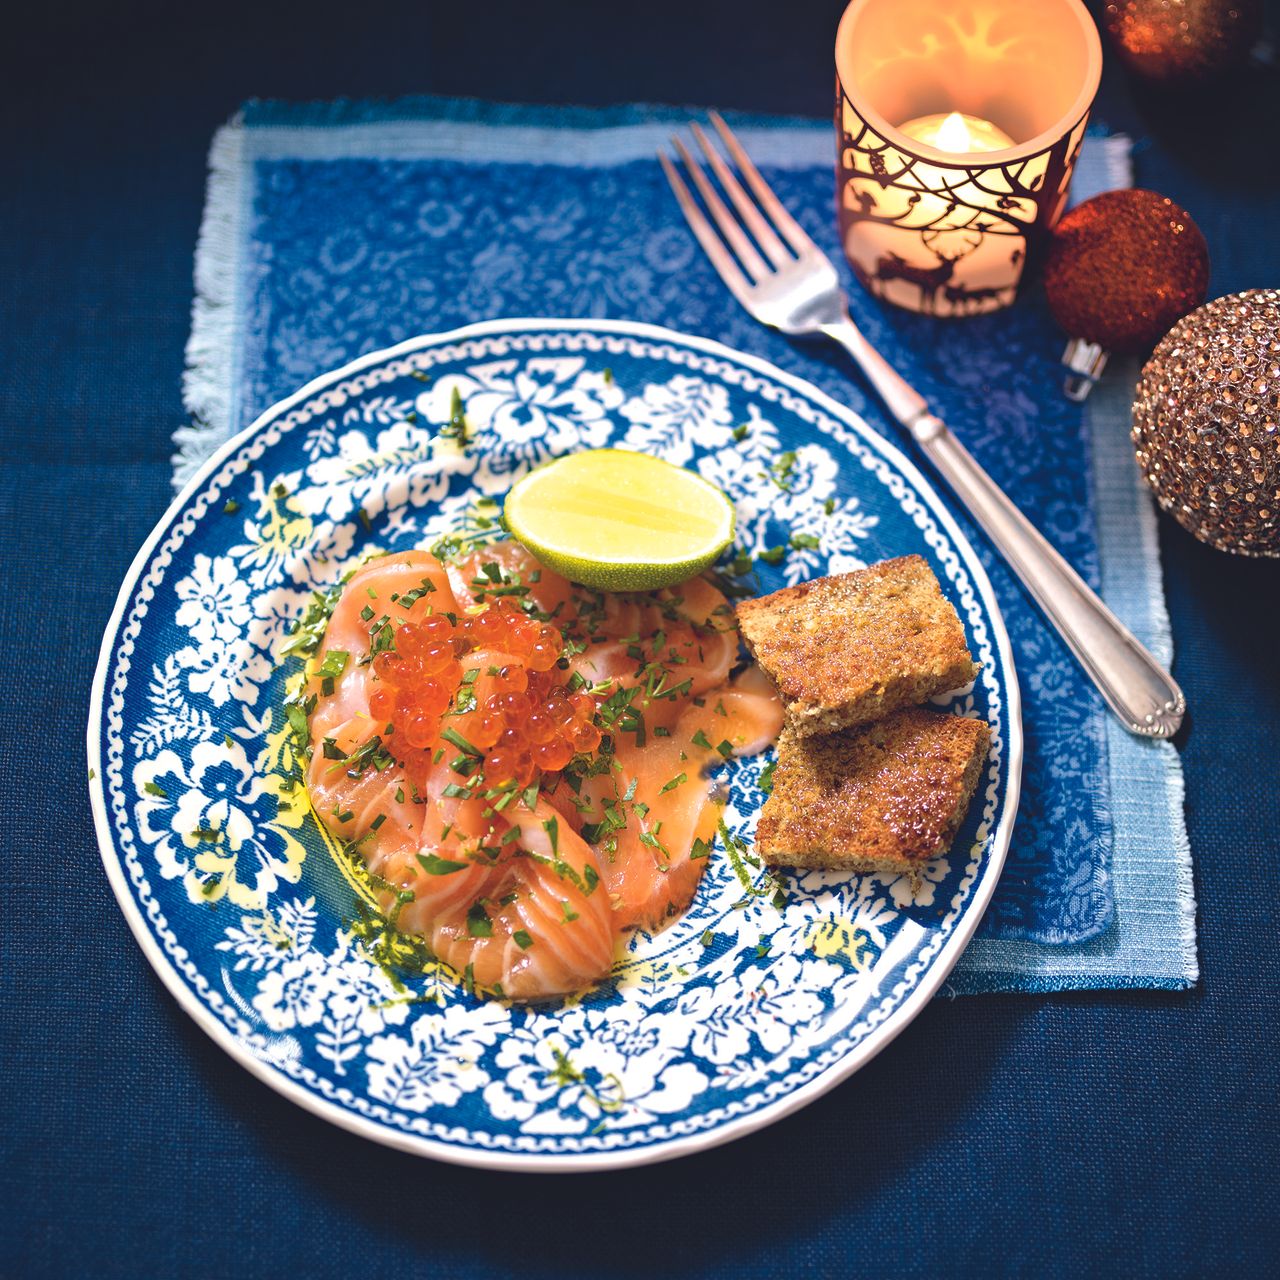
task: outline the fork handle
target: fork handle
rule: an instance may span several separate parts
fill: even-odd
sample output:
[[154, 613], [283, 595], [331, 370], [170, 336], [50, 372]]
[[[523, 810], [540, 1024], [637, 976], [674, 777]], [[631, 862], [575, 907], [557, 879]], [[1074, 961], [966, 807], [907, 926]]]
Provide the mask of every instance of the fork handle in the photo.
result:
[[890, 367], [850, 320], [846, 325], [824, 326], [824, 330], [846, 348], [893, 413], [908, 431], [1020, 579], [1024, 587], [1064, 640], [1105, 700], [1131, 733], [1167, 739], [1179, 729], [1185, 710], [1185, 698], [1178, 685], [1003, 492], [940, 419], [928, 412], [925, 400]]

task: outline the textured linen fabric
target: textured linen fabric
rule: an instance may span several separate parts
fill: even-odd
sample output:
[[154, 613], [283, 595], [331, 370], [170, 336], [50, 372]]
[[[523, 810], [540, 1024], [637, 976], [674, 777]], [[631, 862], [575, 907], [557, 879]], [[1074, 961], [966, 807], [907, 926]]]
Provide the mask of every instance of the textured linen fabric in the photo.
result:
[[[815, 343], [796, 343], [757, 324], [725, 291], [685, 226], [653, 155], [686, 114], [636, 106], [589, 112], [414, 99], [393, 104], [341, 103], [300, 107], [254, 102], [215, 141], [196, 272], [198, 290], [186, 392], [198, 426], [180, 431], [179, 481], [220, 441], [315, 375], [414, 333], [498, 316], [554, 314], [621, 317], [710, 334], [810, 378], [894, 438], [894, 428], [840, 354]], [[1158, 819], [1130, 827], [1117, 849], [1105, 708], [1069, 655], [979, 537], [1010, 630], [1022, 691], [1025, 749], [1019, 817], [1004, 875], [981, 928], [988, 941], [982, 971], [967, 964], [960, 990], [1117, 984], [1184, 985], [1195, 977], [1193, 927], [1175, 927], [1158, 964], [1108, 943], [1109, 962], [1082, 967], [1065, 954], [1045, 960], [1036, 944], [1075, 944], [1115, 932], [1112, 856], [1187, 862], [1178, 806], [1165, 803]], [[1043, 309], [1024, 305], [978, 320], [950, 324], [885, 308], [853, 286], [850, 301], [864, 330], [934, 405], [1087, 577], [1098, 576], [1087, 418], [1054, 387], [1059, 338]], [[832, 136], [828, 125], [735, 116], [735, 127], [773, 186], [835, 262], [841, 259], [830, 209]], [[1089, 138], [1076, 168], [1077, 197], [1129, 181], [1125, 140]], [[1145, 744], [1140, 780], [1157, 790], [1178, 782], [1176, 756], [1167, 745]], [[1182, 926], [1172, 896], [1152, 897], [1129, 879], [1135, 908]], [[1144, 592], [1160, 596], [1154, 540], [1138, 553]], [[1136, 493], [1113, 518], [1131, 526], [1138, 516]], [[1140, 544], [1121, 539], [1114, 552], [1123, 557]]]
[[[9, 1276], [425, 1276], [464, 1280], [666, 1275], [674, 1277], [1045, 1275], [1200, 1276], [1270, 1274], [1280, 1253], [1280, 981], [1276, 742], [1275, 612], [1278, 566], [1216, 554], [1161, 518], [1159, 528], [1179, 676], [1192, 710], [1180, 744], [1196, 873], [1202, 978], [1196, 990], [937, 1000], [877, 1059], [826, 1098], [757, 1136], [671, 1166], [569, 1179], [484, 1175], [385, 1152], [309, 1116], [247, 1075], [191, 1024], [155, 978], [124, 924], [100, 869], [84, 786], [83, 719], [97, 643], [126, 567], [169, 497], [169, 434], [184, 418], [179, 392], [207, 139], [238, 102], [256, 92], [303, 98], [424, 91], [603, 102], [649, 97], [821, 115], [828, 105], [830, 36], [840, 4], [647, 5], [639, 10], [495, 4], [428, 14], [425, 5], [371, 4], [356, 25], [347, 6], [310, 5], [303, 40], [297, 9], [229, 3], [212, 9], [143, 4], [85, 7], [73, 22], [35, 5], [10, 16], [7, 53], [23, 60], [4, 81], [15, 102], [0, 118], [7, 177], [0, 185], [0, 638], [0, 758], [10, 785], [0, 942], [0, 1273]], [[1280, 280], [1280, 175], [1263, 169], [1237, 122], [1248, 109], [1277, 111], [1275, 91], [1254, 78], [1173, 105], [1132, 100], [1122, 82], [1107, 80], [1101, 111], [1114, 127], [1156, 138], [1136, 155], [1137, 183], [1165, 192], [1192, 212], [1212, 247], [1214, 295]], [[730, 19], [748, 34], [717, 58]]]

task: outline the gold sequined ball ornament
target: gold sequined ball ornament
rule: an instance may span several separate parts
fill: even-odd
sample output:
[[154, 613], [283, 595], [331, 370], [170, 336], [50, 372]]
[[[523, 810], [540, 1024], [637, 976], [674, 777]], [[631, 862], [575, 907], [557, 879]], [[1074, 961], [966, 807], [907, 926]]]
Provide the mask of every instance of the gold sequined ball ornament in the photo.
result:
[[1152, 83], [1176, 87], [1210, 79], [1242, 65], [1262, 33], [1262, 0], [1109, 0], [1103, 13], [1104, 23], [1123, 62], [1138, 75]]
[[1140, 466], [1161, 507], [1198, 538], [1220, 550], [1251, 556], [1280, 556], [1280, 289], [1258, 289], [1219, 298], [1188, 314], [1163, 338], [1142, 371], [1134, 402], [1132, 436]]

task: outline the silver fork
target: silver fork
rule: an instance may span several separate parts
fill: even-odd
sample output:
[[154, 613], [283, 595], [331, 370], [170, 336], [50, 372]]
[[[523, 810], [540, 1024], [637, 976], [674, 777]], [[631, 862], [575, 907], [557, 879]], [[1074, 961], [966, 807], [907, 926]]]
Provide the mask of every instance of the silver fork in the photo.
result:
[[714, 229], [665, 152], [658, 157], [691, 229], [727, 287], [753, 317], [790, 335], [827, 335], [845, 348], [898, 423], [906, 430], [1013, 569], [1036, 604], [1061, 635], [1110, 707], [1133, 734], [1167, 739], [1177, 731], [1186, 709], [1181, 689], [975, 461], [923, 399], [872, 346], [851, 319], [835, 268], [783, 206], [721, 117], [713, 112], [710, 117], [751, 196], [697, 122], [690, 125], [713, 173], [737, 213], [736, 218], [704, 171], [677, 136], [672, 141], [718, 230]]

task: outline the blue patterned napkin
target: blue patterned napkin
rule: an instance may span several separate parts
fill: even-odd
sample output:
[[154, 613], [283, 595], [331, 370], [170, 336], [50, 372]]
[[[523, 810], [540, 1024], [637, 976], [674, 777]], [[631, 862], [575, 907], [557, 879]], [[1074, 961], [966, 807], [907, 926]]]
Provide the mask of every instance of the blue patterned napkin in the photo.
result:
[[[370, 350], [481, 319], [526, 316], [610, 317], [656, 323], [716, 338], [809, 379], [891, 436], [894, 430], [838, 350], [794, 343], [752, 322], [723, 289], [681, 220], [653, 155], [687, 113], [649, 107], [593, 111], [501, 107], [422, 99], [391, 106], [251, 104], [216, 136], [199, 254], [185, 396], [195, 424], [178, 432], [174, 479], [181, 483], [222, 440], [313, 377]], [[997, 557], [968, 525], [1005, 610], [1022, 686], [1026, 753], [1019, 821], [997, 896], [949, 988], [956, 991], [1188, 985], [1197, 978], [1189, 855], [1182, 815], [1180, 764], [1170, 744], [1135, 740], [1121, 730]], [[996, 315], [946, 322], [882, 307], [849, 282], [854, 317], [1064, 553], [1166, 662], [1171, 658], [1153, 519], [1127, 443], [1128, 386], [1119, 370], [1084, 411], [1061, 396], [1057, 361], [1063, 341], [1042, 307], [1030, 299]], [[731, 121], [768, 178], [816, 241], [841, 265], [832, 210], [834, 141], [828, 124], [737, 116]], [[1076, 197], [1129, 183], [1127, 139], [1089, 137], [1074, 180]]]

